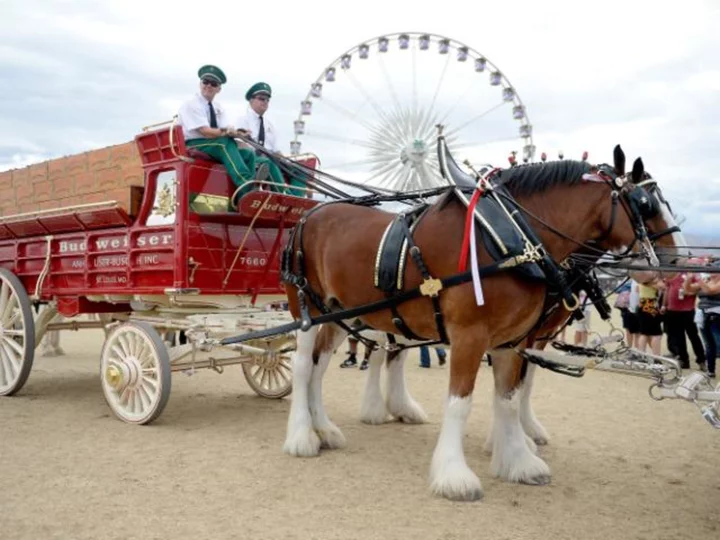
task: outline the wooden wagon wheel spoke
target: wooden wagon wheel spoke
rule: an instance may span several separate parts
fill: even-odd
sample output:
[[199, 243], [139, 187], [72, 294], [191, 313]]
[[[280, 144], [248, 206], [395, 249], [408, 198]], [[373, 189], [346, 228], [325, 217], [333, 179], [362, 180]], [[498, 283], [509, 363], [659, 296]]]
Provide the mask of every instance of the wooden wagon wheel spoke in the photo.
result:
[[171, 385], [171, 375], [169, 355], [166, 347], [156, 330], [147, 323], [131, 322], [117, 327], [110, 332], [104, 345], [101, 360], [101, 377], [103, 392], [107, 403], [119, 418], [129, 423], [144, 424], [150, 423], [160, 415], [168, 401]]
[[[22, 317], [22, 313], [19, 309], [15, 309], [15, 310], [5, 326], [9, 327], [7, 328], [12, 328], [21, 321]], [[6, 329], [6, 333], [8, 332]], [[17, 330], [20, 331], [22, 330]]]
[[35, 347], [35, 329], [32, 309], [28, 295], [20, 280], [9, 270], [0, 267], [0, 396], [7, 396], [12, 395], [21, 389], [27, 380], [33, 364]]
[[24, 351], [24, 347], [16, 341], [3, 335], [3, 341], [13, 350], [20, 356], [22, 356]]
[[284, 397], [290, 394], [292, 390], [292, 382], [291, 369], [287, 358], [283, 356], [272, 356], [273, 353], [267, 353], [272, 355], [265, 358], [259, 359], [254, 363], [246, 363], [242, 364], [244, 374], [248, 383], [257, 394], [263, 397], [277, 399]]

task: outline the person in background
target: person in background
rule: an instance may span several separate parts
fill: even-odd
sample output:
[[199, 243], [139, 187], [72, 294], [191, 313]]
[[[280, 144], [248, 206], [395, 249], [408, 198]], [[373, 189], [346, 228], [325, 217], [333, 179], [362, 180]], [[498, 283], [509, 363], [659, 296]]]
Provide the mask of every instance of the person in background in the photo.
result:
[[[341, 368], [357, 367], [357, 357], [358, 339], [351, 335], [348, 338], [348, 352], [346, 353], [348, 356], [340, 365]], [[372, 352], [372, 350], [366, 346], [365, 351], [365, 355], [359, 367], [360, 370], [366, 370], [369, 366], [369, 357]]]
[[[689, 338], [698, 365], [704, 364], [705, 358], [705, 351], [694, 321], [695, 315], [696, 294], [685, 292], [685, 282], [690, 279], [689, 274], [679, 273], [675, 276], [665, 280], [666, 288], [663, 300], [665, 329], [668, 337], [668, 349], [676, 353], [682, 369], [688, 369], [690, 365], [686, 339]], [[674, 351], [670, 349], [671, 342], [674, 347]]]
[[[684, 283], [685, 294], [696, 294], [698, 298], [698, 310], [702, 312], [702, 333], [705, 343], [705, 357], [707, 373], [713, 379], [716, 375], [716, 359], [720, 345], [720, 274], [692, 274], [687, 277]], [[720, 268], [720, 261], [716, 261], [712, 266]]]
[[[420, 349], [420, 367], [425, 368], [430, 368], [431, 364], [429, 348], [428, 346], [421, 346]], [[442, 367], [446, 364], [446, 352], [443, 348], [439, 347], [435, 347], [436, 352], [438, 360], [438, 365]]]
[[635, 305], [631, 311], [631, 301], [632, 297], [633, 281], [629, 279], [618, 291], [618, 295], [615, 302], [614, 307], [620, 311], [622, 320], [622, 324], [625, 331], [625, 336], [627, 347], [636, 347], [639, 328], [639, 324], [636, 311], [637, 307], [637, 295], [635, 298]]
[[661, 324], [662, 318], [660, 300], [660, 293], [665, 287], [664, 282], [658, 278], [654, 278], [645, 284], [639, 284], [638, 288], [639, 304], [638, 308], [639, 336], [637, 344], [637, 348], [643, 353], [649, 344], [652, 354], [661, 355], [662, 326]]
[[583, 319], [575, 319], [572, 324], [575, 331], [574, 338], [574, 345], [586, 346], [590, 329], [593, 304], [589, 301], [585, 291], [581, 291], [579, 296], [580, 310], [582, 311]]

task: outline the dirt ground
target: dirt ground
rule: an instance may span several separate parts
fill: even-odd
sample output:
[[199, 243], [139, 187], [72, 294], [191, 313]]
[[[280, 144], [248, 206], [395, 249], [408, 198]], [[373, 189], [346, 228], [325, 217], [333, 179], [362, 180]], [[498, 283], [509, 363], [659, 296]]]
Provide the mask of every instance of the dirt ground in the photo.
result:
[[62, 334], [66, 358], [39, 358], [24, 390], [14, 398], [0, 398], [0, 539], [213, 539], [236, 538], [293, 539], [479, 539], [701, 539], [720, 538], [720, 433], [713, 431], [693, 405], [685, 402], [653, 402], [647, 395], [647, 380], [595, 370], [578, 380], [540, 370], [534, 407], [553, 439], [540, 453], [554, 472], [551, 485], [542, 487], [507, 484], [489, 476], [490, 457], [481, 450], [491, 419], [491, 375], [486, 365], [481, 369], [465, 443], [468, 462], [482, 480], [486, 497], [478, 503], [455, 503], [430, 496], [427, 481], [430, 459], [439, 431], [448, 374], [447, 367], [427, 370], [418, 368], [415, 354], [407, 364], [410, 391], [429, 413], [429, 424], [368, 426], [357, 420], [365, 372], [338, 369], [344, 346], [330, 366], [325, 387], [327, 410], [349, 440], [346, 450], [324, 452], [319, 458], [297, 459], [281, 453], [290, 399], [272, 401], [254, 396], [237, 366], [220, 375], [205, 370], [193, 376], [174, 375], [170, 402], [157, 423], [143, 427], [127, 425], [114, 418], [102, 397], [98, 375], [101, 331]]

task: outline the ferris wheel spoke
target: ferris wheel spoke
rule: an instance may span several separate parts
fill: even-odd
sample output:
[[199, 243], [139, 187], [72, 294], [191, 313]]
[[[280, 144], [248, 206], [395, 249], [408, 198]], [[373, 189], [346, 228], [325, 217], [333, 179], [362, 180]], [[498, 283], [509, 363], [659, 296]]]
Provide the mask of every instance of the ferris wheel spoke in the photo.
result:
[[363, 108], [364, 104], [360, 106], [357, 113], [353, 113], [344, 107], [336, 103], [332, 100], [327, 99], [323, 99], [323, 103], [328, 105], [328, 106], [347, 118], [357, 123], [363, 127], [371, 131], [374, 129], [372, 125], [359, 117], [359, 111]]
[[385, 175], [389, 173], [394, 169], [398, 167], [398, 162], [394, 162], [389, 163], [383, 167], [380, 167], [374, 171], [374, 174], [368, 178], [368, 182], [372, 181], [381, 176]]
[[432, 116], [431, 114], [434, 109], [436, 101], [443, 83], [449, 64], [450, 58], [449, 53], [446, 58], [446, 61], [437, 84], [430, 106], [428, 110], [428, 117]]
[[388, 121], [387, 115], [380, 105], [372, 97], [372, 96], [357, 79], [352, 73], [348, 72], [347, 74], [349, 79], [355, 86], [358, 91], [364, 96], [367, 101], [373, 108], [382, 120]]
[[398, 191], [404, 192], [408, 190], [408, 186], [414, 172], [414, 168], [407, 163], [402, 166], [402, 169], [398, 173], [397, 182], [393, 182], [398, 186]]
[[397, 111], [401, 111], [402, 109], [393, 84], [387, 71], [382, 55], [380, 55], [379, 60], [382, 72], [386, 82], [390, 91], [391, 96], [394, 103]]
[[466, 87], [465, 91], [461, 94], [459, 98], [453, 100], [452, 104], [444, 115], [443, 114], [440, 118], [439, 124], [444, 124], [448, 117], [453, 113], [460, 103], [462, 103], [467, 95], [468, 95], [471, 89], [475, 88], [478, 84], [479, 79], [475, 79], [471, 84]]
[[412, 92], [413, 101], [412, 102], [412, 111], [414, 114], [417, 109], [418, 104], [417, 85], [417, 73], [416, 69], [417, 65], [417, 48], [412, 46], [412, 83], [413, 87]]
[[383, 187], [397, 191], [402, 191], [403, 178], [407, 175], [410, 165], [406, 163], [404, 164], [398, 161], [395, 162], [394, 170], [386, 173], [384, 177], [377, 182], [377, 186]]
[[[397, 126], [388, 125], [385, 122], [382, 127], [374, 128], [372, 141], [375, 146], [379, 148], [393, 149], [398, 150], [402, 147], [402, 141], [405, 140], [401, 132], [397, 131]], [[383, 127], [390, 128], [386, 131], [383, 130]]]
[[438, 174], [436, 175], [429, 162], [425, 162], [419, 167], [418, 174], [422, 180], [421, 184], [426, 188], [431, 188], [437, 186], [440, 181], [442, 177]]
[[435, 134], [436, 126], [439, 122], [437, 121], [437, 117], [433, 115], [431, 109], [425, 112], [425, 117], [422, 123], [418, 129], [418, 135], [425, 139], [429, 136], [433, 136]]
[[489, 108], [483, 112], [473, 117], [469, 120], [453, 129], [449, 130], [448, 134], [456, 134], [465, 128], [506, 104], [506, 102], [502, 101], [497, 104]]
[[415, 186], [422, 185], [421, 180], [418, 173], [418, 169], [415, 167], [410, 167], [406, 174], [400, 191], [405, 192], [411, 190]]
[[376, 166], [380, 164], [387, 164], [387, 157], [383, 156], [348, 162], [339, 162], [324, 166], [324, 169], [330, 170], [331, 169], [348, 169], [358, 167], [371, 165], [372, 166]]
[[335, 135], [318, 132], [312, 132], [308, 132], [308, 134], [316, 138], [329, 141], [360, 146], [365, 148], [372, 149], [377, 147], [370, 142], [357, 139], [351, 139]]
[[488, 146], [488, 145], [506, 142], [517, 142], [518, 138], [514, 136], [509, 137], [501, 138], [490, 140], [458, 143], [453, 149], [458, 150], [476, 147]]

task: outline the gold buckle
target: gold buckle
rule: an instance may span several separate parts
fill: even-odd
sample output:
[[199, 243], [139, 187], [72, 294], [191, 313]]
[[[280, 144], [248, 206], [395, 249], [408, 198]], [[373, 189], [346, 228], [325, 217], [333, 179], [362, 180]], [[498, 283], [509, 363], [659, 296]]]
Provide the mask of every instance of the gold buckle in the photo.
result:
[[574, 292], [572, 295], [573, 305], [568, 305], [567, 300], [563, 298], [563, 305], [565, 309], [569, 312], [575, 311], [575, 310], [579, 308], [580, 304], [580, 301], [578, 297]]
[[427, 296], [431, 296], [433, 297], [438, 296], [439, 292], [443, 289], [443, 285], [440, 279], [434, 278], [428, 278], [421, 284], [419, 288], [422, 295]]

